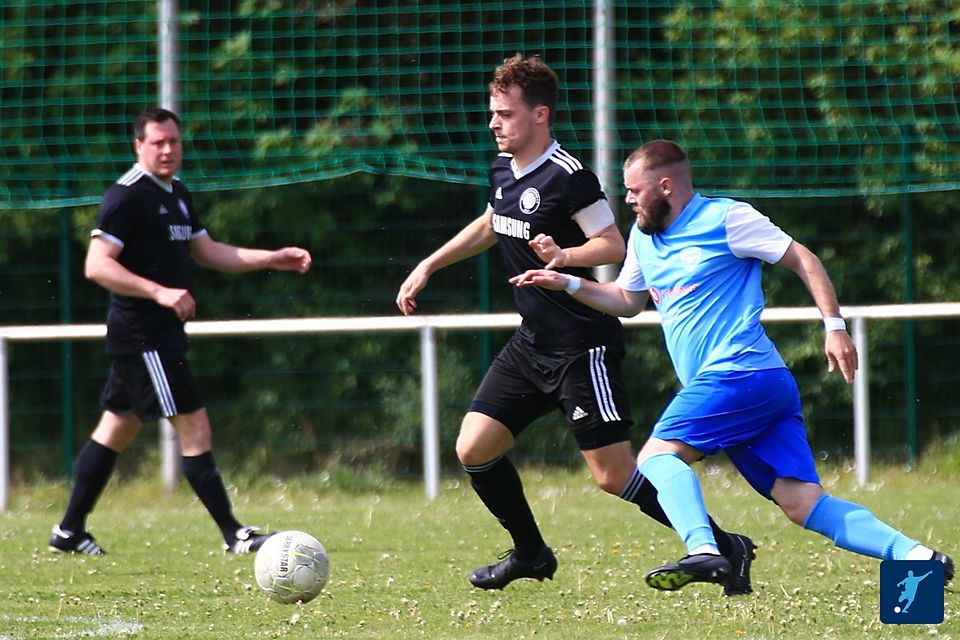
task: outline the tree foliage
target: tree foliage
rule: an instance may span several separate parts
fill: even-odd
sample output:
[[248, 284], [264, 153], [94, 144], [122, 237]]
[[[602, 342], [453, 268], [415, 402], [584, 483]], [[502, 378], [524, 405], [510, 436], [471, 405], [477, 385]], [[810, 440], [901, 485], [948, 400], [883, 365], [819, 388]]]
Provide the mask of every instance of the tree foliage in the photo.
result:
[[[480, 212], [485, 204], [484, 168], [494, 152], [484, 128], [486, 82], [494, 65], [517, 50], [539, 53], [560, 72], [564, 93], [555, 135], [586, 160], [592, 151], [590, 3], [475, 4], [394, 2], [395, 11], [367, 11], [362, 3], [237, 0], [181, 7], [181, 103], [188, 157], [182, 173], [214, 238], [234, 244], [270, 247], [297, 244], [311, 249], [315, 266], [309, 275], [200, 273], [196, 290], [200, 319], [393, 315], [396, 290], [411, 267]], [[615, 130], [619, 155], [653, 136], [675, 138], [690, 152], [700, 190], [747, 199], [822, 258], [845, 305], [960, 299], [955, 252], [960, 230], [950, 186], [957, 175], [956, 20], [936, 2], [814, 3], [729, 0], [722, 2], [655, 2], [624, 7], [617, 25]], [[12, 2], [0, 7], [0, 40], [18, 46], [1, 46], [0, 200], [29, 200], [28, 181], [74, 207], [67, 211], [6, 209], [0, 212], [0, 323], [102, 322], [107, 294], [82, 278], [82, 260], [100, 192], [132, 162], [130, 122], [156, 96], [156, 2], [131, 0], [91, 2]], [[286, 473], [346, 464], [377, 465], [406, 474], [419, 466], [419, 347], [414, 334], [353, 335], [195, 339], [191, 356], [213, 418], [218, 456], [232, 464]], [[956, 320], [870, 323], [870, 365], [875, 449], [902, 453], [907, 406], [916, 408], [923, 443], [955, 431], [959, 406], [950, 392], [957, 376]], [[83, 440], [98, 411], [96, 402], [108, 362], [99, 343], [78, 343], [65, 350], [58, 344], [15, 344], [10, 348], [14, 450], [35, 452], [30, 464], [15, 462], [21, 473], [56, 473], [61, 467], [61, 399], [73, 392], [74, 444]], [[816, 452], [849, 452], [852, 440], [850, 390], [824, 370], [821, 327], [791, 324], [767, 327], [801, 383], [812, 442]], [[495, 251], [437, 273], [420, 299], [423, 314], [512, 310], [512, 297]], [[460, 416], [505, 333], [493, 331], [440, 336], [442, 439], [449, 464]], [[657, 330], [629, 330], [626, 370], [640, 442], [677, 386]], [[563, 421], [553, 416], [520, 441], [518, 453], [544, 460], [578, 459]], [[809, 306], [810, 297], [792, 272], [767, 266], [764, 280], [770, 306]], [[907, 402], [907, 354], [916, 347], [916, 397]]]

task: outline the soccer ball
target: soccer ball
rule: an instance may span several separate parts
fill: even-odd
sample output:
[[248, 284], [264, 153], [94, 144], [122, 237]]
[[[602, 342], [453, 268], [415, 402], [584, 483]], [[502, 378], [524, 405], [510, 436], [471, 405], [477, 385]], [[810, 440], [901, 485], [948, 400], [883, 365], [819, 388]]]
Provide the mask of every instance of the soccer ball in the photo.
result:
[[329, 576], [329, 563], [326, 551], [321, 543], [311, 535], [300, 531], [284, 531], [271, 536], [257, 552], [254, 563], [256, 581], [261, 588], [272, 599], [283, 604], [304, 603], [314, 599], [323, 589]]

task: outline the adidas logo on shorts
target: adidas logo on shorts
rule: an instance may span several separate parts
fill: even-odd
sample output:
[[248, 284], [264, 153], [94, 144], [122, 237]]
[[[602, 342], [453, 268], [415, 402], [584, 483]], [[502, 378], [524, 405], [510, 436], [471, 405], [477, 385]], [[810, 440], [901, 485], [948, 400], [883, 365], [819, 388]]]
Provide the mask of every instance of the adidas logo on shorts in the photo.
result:
[[580, 407], [576, 406], [571, 416], [572, 421], [576, 421], [582, 419], [588, 416], [587, 412]]

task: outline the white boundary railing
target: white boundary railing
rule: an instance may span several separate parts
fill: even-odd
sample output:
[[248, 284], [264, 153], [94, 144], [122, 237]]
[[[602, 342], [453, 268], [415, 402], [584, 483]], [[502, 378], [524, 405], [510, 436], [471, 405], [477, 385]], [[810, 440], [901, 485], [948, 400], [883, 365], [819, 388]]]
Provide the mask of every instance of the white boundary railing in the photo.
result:
[[[265, 320], [201, 321], [187, 323], [186, 330], [189, 336], [258, 336], [262, 335], [417, 331], [420, 337], [421, 353], [423, 464], [425, 491], [430, 500], [438, 496], [440, 479], [437, 374], [435, 335], [437, 330], [511, 329], [519, 325], [520, 317], [513, 313], [419, 316], [281, 319]], [[854, 384], [853, 411], [855, 464], [858, 482], [862, 485], [868, 481], [870, 418], [867, 319], [928, 319], [960, 316], [960, 303], [924, 303], [926, 304], [842, 307], [842, 315], [852, 323], [850, 329], [860, 357], [860, 368]], [[105, 325], [0, 326], [0, 509], [6, 510], [9, 504], [10, 484], [8, 343], [25, 341], [102, 340], [106, 334]], [[761, 318], [765, 322], [785, 322], [820, 321], [820, 313], [815, 307], [766, 309]], [[659, 325], [660, 317], [655, 311], [647, 311], [623, 321], [625, 326]], [[162, 452], [164, 468], [176, 463], [176, 452]]]

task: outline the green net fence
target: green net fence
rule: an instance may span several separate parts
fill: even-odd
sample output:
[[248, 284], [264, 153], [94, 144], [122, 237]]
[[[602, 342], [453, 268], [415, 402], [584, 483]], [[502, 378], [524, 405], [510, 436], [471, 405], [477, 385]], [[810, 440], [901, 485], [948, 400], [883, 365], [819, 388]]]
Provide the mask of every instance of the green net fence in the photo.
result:
[[[314, 254], [313, 270], [303, 279], [260, 273], [237, 277], [205, 271], [197, 279], [203, 319], [397, 314], [394, 297], [409, 269], [484, 209], [487, 166], [495, 150], [489, 135], [486, 85], [495, 66], [512, 53], [539, 54], [558, 72], [563, 90], [554, 136], [592, 166], [599, 125], [608, 128], [613, 165], [644, 140], [667, 136], [689, 148], [701, 192], [746, 197], [824, 259], [844, 305], [960, 300], [960, 268], [954, 257], [960, 230], [953, 191], [960, 189], [960, 122], [956, 97], [960, 72], [960, 8], [953, 3], [742, 0], [615, 2], [609, 13], [607, 119], [597, 125], [594, 2], [270, 0], [178, 1], [178, 108], [185, 120], [185, 178], [214, 237], [233, 244], [267, 246], [300, 243]], [[1, 0], [0, 10], [0, 324], [103, 322], [107, 294], [82, 276], [82, 259], [101, 194], [133, 162], [130, 125], [139, 110], [159, 103], [159, 8], [157, 0]], [[413, 334], [369, 337], [204, 339], [191, 344], [191, 357], [218, 433], [218, 456], [229, 463], [290, 470], [297, 455], [305, 468], [323, 468], [333, 456], [415, 473], [419, 462], [419, 355]], [[870, 323], [871, 413], [874, 453], [897, 455], [911, 447], [905, 425], [913, 413], [921, 444], [935, 443], [957, 432], [960, 341], [957, 320]], [[10, 405], [14, 464], [21, 475], [69, 473], [75, 448], [99, 416], [98, 396], [109, 364], [101, 343], [50, 343], [10, 346]], [[800, 382], [812, 445], [820, 457], [851, 450], [849, 390], [823, 371], [820, 326], [775, 325], [768, 328]], [[462, 413], [505, 332], [445, 334], [439, 346], [444, 464], [459, 470], [453, 445]], [[423, 314], [510, 311], [514, 304], [496, 256], [488, 252], [438, 273], [419, 298]], [[657, 331], [631, 331], [626, 368], [639, 438], [676, 389]], [[580, 461], [563, 419], [552, 416], [540, 436], [520, 440], [516, 453], [536, 459]], [[792, 273], [772, 268], [764, 278], [769, 306], [807, 305], [810, 297]], [[629, 218], [613, 175], [607, 189], [623, 228]], [[140, 447], [154, 450], [154, 438], [141, 437]]]
[[[515, 2], [264, 0], [179, 2], [178, 106], [186, 122], [188, 162], [183, 171], [195, 191], [249, 188], [321, 180], [362, 171], [483, 185], [491, 146], [486, 128], [486, 83], [494, 66], [516, 51], [541, 54], [561, 77], [563, 92], [556, 137], [588, 159], [594, 144], [594, 2]], [[869, 195], [956, 189], [960, 184], [960, 120], [956, 97], [960, 72], [960, 5], [925, 0], [784, 2], [780, 0], [655, 1], [613, 4], [607, 49], [614, 98], [607, 106], [616, 162], [644, 140], [666, 136], [684, 144], [696, 160], [701, 188], [757, 196]], [[0, 208], [44, 208], [95, 203], [105, 186], [131, 161], [129, 123], [140, 109], [158, 103], [158, 3], [154, 0], [59, 1], [7, 0], [0, 5]]]

